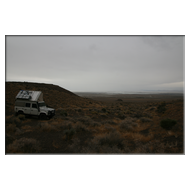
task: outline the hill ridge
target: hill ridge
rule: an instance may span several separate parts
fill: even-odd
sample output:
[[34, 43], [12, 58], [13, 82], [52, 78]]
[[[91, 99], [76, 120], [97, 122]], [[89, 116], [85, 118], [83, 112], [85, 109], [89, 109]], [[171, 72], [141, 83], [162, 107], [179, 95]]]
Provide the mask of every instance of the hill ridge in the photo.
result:
[[64, 88], [54, 84], [44, 83], [30, 82], [16, 82], [12, 81], [14, 82], [5, 82], [8, 83], [19, 84], [17, 85], [21, 84], [25, 85], [26, 89], [25, 87], [25, 90], [31, 90], [28, 88], [28, 84], [30, 86], [32, 85], [36, 87], [37, 88], [39, 88], [43, 86], [47, 87], [51, 87], [50, 86], [54, 88], [52, 89], [57, 89], [59, 91], [64, 91], [70, 94], [78, 96], [79, 95], [77, 95], [74, 93]]
[[93, 106], [97, 106], [97, 102], [93, 100], [81, 97], [68, 90], [65, 89], [57, 85], [44, 83], [23, 82], [22, 82], [6, 82], [5, 85], [5, 91], [6, 109], [6, 113], [13, 113], [14, 111], [14, 106], [15, 98], [19, 91], [22, 90], [27, 90], [42, 91], [43, 95], [43, 98], [46, 104], [50, 107], [54, 108], [54, 109], [70, 107], [74, 108], [75, 107], [83, 107], [91, 102], [92, 107]]

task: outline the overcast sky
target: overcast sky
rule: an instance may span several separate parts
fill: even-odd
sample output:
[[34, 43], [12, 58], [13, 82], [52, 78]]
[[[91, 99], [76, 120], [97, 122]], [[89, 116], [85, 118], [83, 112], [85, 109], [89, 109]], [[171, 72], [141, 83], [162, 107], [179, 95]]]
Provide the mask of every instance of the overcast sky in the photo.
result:
[[6, 36], [6, 81], [23, 81], [55, 84], [74, 92], [124, 92], [133, 91], [156, 90], [183, 90], [184, 82], [184, 46], [185, 36]]

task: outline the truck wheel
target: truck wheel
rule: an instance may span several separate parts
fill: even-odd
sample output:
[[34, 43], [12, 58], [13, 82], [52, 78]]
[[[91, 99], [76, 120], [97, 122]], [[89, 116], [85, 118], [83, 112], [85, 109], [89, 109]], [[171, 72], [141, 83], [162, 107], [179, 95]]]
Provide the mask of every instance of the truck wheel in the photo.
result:
[[40, 114], [40, 119], [45, 120], [47, 120], [47, 118], [46, 114]]
[[19, 111], [18, 110], [17, 115], [24, 115], [23, 111]]

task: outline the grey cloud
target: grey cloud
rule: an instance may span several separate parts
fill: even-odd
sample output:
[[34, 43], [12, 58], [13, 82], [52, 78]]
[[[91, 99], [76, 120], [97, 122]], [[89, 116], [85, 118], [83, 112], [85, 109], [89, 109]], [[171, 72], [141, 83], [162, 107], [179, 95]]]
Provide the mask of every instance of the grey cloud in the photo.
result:
[[[48, 81], [59, 85], [73, 91], [116, 91], [137, 90], [141, 88], [145, 89], [155, 85], [155, 90], [157, 85], [167, 84], [165, 88], [171, 83], [183, 82], [183, 66], [184, 36], [6, 36], [6, 80], [12, 80], [31, 81], [37, 80], [41, 82]], [[173, 89], [175, 85], [171, 85]]]
[[164, 51], [166, 49], [172, 49], [177, 47], [175, 46], [182, 47], [183, 45], [182, 37], [176, 36], [144, 36], [140, 38], [142, 39], [142, 41], [149, 45], [153, 48], [156, 48], [157, 50]]

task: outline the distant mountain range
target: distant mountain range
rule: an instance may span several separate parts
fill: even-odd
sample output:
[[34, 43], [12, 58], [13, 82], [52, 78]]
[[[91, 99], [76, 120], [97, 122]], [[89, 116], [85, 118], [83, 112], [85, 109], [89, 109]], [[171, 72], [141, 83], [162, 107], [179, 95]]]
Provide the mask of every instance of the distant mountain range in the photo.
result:
[[98, 95], [105, 94], [111, 95], [114, 94], [158, 94], [162, 93], [163, 94], [173, 94], [171, 93], [180, 94], [184, 94], [184, 91], [182, 90], [145, 90], [141, 91], [115, 91], [99, 92], [73, 92], [76, 94], [84, 94], [82, 93], [89, 94], [100, 94]]

